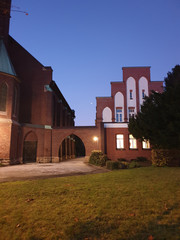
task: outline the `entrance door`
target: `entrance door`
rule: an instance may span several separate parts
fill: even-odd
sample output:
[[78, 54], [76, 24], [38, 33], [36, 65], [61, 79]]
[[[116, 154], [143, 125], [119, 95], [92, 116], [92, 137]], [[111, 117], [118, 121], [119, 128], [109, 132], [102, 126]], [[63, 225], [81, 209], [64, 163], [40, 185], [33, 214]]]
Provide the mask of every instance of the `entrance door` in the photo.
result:
[[23, 162], [26, 163], [36, 162], [37, 148], [37, 142], [35, 141], [26, 141], [24, 142], [23, 155]]

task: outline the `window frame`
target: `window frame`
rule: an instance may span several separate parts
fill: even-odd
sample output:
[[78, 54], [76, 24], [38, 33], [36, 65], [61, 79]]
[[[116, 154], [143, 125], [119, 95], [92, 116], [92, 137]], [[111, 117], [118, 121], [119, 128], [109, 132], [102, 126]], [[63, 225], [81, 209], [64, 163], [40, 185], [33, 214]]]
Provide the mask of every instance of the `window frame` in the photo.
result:
[[116, 134], [116, 148], [117, 150], [121, 150], [124, 149], [124, 134]]
[[129, 134], [129, 149], [132, 150], [136, 150], [137, 148], [137, 140], [138, 139], [134, 138], [132, 134]]
[[[145, 150], [150, 150], [151, 148], [149, 140], [144, 140], [146, 141], [142, 141], [142, 149]], [[149, 147], [147, 147], [143, 146], [145, 145]]]
[[[120, 107], [116, 108], [116, 122], [117, 122], [123, 122], [122, 115], [123, 115], [122, 112], [122, 108], [118, 108]], [[118, 111], [119, 111], [119, 112], [118, 113]], [[119, 120], [120, 121], [118, 121], [118, 120]]]
[[133, 90], [129, 90], [129, 97], [131, 101], [133, 98]]

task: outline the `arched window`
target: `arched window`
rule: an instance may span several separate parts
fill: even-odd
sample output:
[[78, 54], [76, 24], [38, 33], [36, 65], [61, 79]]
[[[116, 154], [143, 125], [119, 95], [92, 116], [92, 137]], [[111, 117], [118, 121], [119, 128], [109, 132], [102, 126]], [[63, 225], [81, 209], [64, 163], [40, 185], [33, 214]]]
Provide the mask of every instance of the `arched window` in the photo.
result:
[[7, 87], [6, 83], [3, 83], [0, 87], [0, 111], [1, 111], [5, 112], [6, 110], [7, 95]]
[[112, 112], [110, 108], [108, 107], [107, 107], [103, 109], [102, 116], [103, 122], [112, 122]]

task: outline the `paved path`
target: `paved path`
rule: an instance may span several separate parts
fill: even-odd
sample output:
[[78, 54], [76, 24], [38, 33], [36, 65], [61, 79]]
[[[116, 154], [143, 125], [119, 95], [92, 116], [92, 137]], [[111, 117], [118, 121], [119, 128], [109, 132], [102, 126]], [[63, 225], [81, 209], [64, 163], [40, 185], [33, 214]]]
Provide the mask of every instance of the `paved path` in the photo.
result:
[[69, 160], [58, 163], [47, 163], [41, 164], [37, 163], [27, 164], [8, 166], [4, 167], [0, 167], [0, 182], [16, 181], [21, 180], [25, 180], [42, 178], [57, 177], [67, 176], [78, 175], [89, 174], [107, 172], [108, 170], [94, 166], [88, 164], [84, 162], [84, 158], [76, 158], [78, 159]]

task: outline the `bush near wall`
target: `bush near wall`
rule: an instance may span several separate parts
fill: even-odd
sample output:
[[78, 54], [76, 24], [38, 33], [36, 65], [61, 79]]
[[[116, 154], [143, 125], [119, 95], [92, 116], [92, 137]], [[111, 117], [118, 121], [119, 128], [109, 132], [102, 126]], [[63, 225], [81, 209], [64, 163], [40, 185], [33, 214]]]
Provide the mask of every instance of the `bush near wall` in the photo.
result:
[[89, 163], [97, 166], [101, 166], [102, 167], [106, 165], [106, 161], [108, 160], [107, 156], [105, 155], [100, 151], [94, 151], [96, 150], [92, 151], [91, 155], [89, 159]]
[[152, 165], [160, 167], [163, 166], [180, 166], [180, 150], [174, 149], [166, 150], [168, 149], [153, 149], [152, 152]]
[[117, 161], [107, 161], [106, 164], [106, 168], [110, 170], [120, 169], [119, 168], [119, 162]]

